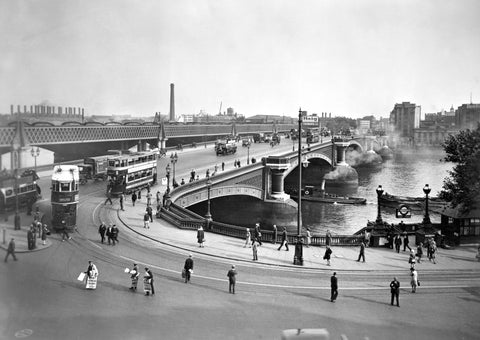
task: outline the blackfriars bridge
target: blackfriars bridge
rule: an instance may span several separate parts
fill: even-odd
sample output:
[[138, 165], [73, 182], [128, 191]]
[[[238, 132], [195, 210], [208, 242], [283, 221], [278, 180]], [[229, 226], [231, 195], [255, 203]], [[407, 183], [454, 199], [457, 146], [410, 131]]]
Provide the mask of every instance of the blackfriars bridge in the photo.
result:
[[[250, 196], [262, 201], [268, 208], [272, 217], [272, 223], [275, 224], [275, 217], [279, 218], [278, 225], [285, 225], [286, 211], [292, 211], [292, 207], [296, 208], [297, 205], [284, 190], [284, 182], [286, 177], [299, 166], [298, 154], [295, 150], [279, 156], [270, 156], [262, 158], [262, 161], [226, 172], [222, 172], [210, 177], [208, 184], [206, 178], [198, 181], [191, 182], [173, 189], [170, 194], [170, 201], [167, 205], [172, 205], [177, 209], [183, 210], [200, 202], [230, 196]], [[348, 139], [334, 138], [330, 140], [305, 146], [302, 150], [301, 160], [302, 164], [308, 163], [313, 159], [329, 166], [332, 170], [341, 167], [348, 168], [356, 173], [345, 161], [347, 148], [354, 149], [361, 153], [371, 149], [373, 144], [380, 148], [383, 144], [383, 140], [379, 140], [374, 136], [363, 136]], [[168, 209], [162, 209], [161, 216], [171, 220], [176, 216], [169, 216]]]

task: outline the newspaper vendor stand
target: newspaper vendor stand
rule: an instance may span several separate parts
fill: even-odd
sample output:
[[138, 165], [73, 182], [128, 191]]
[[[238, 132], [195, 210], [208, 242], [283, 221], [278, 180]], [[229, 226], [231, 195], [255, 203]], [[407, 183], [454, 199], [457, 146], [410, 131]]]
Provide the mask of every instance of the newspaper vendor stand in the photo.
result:
[[89, 278], [87, 274], [86, 281], [86, 289], [96, 289], [97, 283], [97, 281], [98, 275], [96, 274]]
[[151, 292], [151, 284], [150, 277], [144, 277], [143, 284], [144, 282], [144, 290], [145, 294], [148, 294], [148, 296]]

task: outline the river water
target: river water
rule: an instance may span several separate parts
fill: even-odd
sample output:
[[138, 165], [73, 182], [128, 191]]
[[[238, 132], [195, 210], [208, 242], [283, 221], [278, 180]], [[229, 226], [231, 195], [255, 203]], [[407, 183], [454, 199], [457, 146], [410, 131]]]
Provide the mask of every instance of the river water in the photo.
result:
[[[448, 171], [453, 168], [453, 163], [442, 162], [445, 155], [443, 149], [431, 149], [415, 150], [409, 150], [397, 151], [392, 159], [384, 161], [382, 164], [372, 167], [357, 168], [359, 179], [359, 187], [354, 191], [349, 190], [348, 195], [363, 197], [367, 199], [367, 205], [349, 205], [317, 203], [302, 201], [302, 219], [304, 227], [310, 227], [313, 233], [324, 233], [328, 229], [337, 234], [352, 234], [365, 226], [369, 220], [374, 221], [377, 216], [377, 199], [376, 188], [381, 184], [385, 192], [395, 195], [424, 197], [423, 188], [428, 183], [432, 190], [429, 196], [437, 196], [442, 187], [444, 178], [448, 176]], [[399, 223], [401, 219], [395, 218], [395, 210], [382, 207], [381, 211], [383, 220], [390, 223]], [[416, 223], [422, 221], [424, 213], [412, 211], [412, 217], [408, 219], [403, 219], [405, 223]], [[440, 222], [440, 215], [430, 212], [430, 217], [433, 223]], [[345, 194], [341, 189], [329, 192], [340, 195]]]

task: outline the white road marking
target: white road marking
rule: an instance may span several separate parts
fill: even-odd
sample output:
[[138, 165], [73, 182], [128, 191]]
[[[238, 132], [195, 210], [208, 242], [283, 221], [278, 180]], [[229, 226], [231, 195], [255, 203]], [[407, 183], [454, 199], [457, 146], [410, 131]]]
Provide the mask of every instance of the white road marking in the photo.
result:
[[[241, 281], [237, 281], [237, 284], [242, 284], [252, 286], [256, 286], [276, 288], [300, 289], [313, 290], [331, 290], [330, 286], [310, 286], [288, 285], [284, 285], [264, 283], [247, 282]], [[480, 283], [476, 285], [456, 285], [434, 286], [422, 286], [421, 290], [428, 289], [440, 289], [463, 288], [475, 288], [480, 287]], [[390, 288], [382, 286], [377, 287], [342, 287], [341, 290], [343, 291], [364, 290], [362, 291], [377, 290], [387, 290]], [[173, 270], [166, 268], [160, 267], [153, 264], [144, 263], [147, 267], [152, 268], [171, 273], [181, 274], [181, 271]], [[228, 279], [222, 279], [208, 276], [198, 275], [193, 276], [196, 277], [208, 280], [220, 282], [228, 282]], [[120, 255], [120, 257], [133, 263], [143, 262], [127, 257]]]

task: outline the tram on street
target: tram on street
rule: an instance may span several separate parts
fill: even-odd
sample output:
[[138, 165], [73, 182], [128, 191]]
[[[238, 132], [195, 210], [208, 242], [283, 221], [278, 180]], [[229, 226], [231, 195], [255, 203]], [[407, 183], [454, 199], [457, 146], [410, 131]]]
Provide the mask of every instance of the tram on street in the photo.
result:
[[52, 178], [51, 196], [52, 212], [52, 227], [57, 231], [65, 229], [71, 231], [76, 227], [77, 207], [79, 200], [79, 170], [77, 165], [58, 165], [54, 167]]
[[3, 213], [15, 210], [17, 206], [17, 197], [18, 199], [18, 206], [19, 208], [30, 205], [36, 202], [40, 195], [40, 189], [36, 182], [39, 178], [35, 171], [31, 170], [28, 170], [23, 172], [20, 176], [15, 179], [15, 174], [3, 170], [0, 174], [0, 213]]
[[107, 174], [109, 178], [109, 182], [107, 190], [110, 190], [111, 196], [117, 196], [122, 193], [129, 194], [136, 190], [151, 186], [157, 182], [157, 162], [159, 154], [157, 149], [152, 151], [131, 152], [119, 155], [108, 157], [108, 161]]

